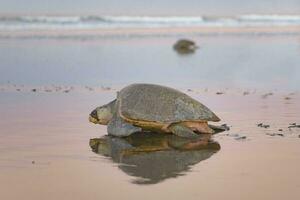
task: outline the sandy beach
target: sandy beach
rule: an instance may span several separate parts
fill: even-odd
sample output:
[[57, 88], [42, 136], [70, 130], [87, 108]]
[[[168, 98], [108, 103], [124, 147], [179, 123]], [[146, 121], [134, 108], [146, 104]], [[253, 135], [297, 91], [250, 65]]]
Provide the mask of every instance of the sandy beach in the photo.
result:
[[[16, 200], [55, 199], [73, 200], [90, 199], [183, 199], [194, 200], [201, 198], [207, 200], [223, 199], [242, 200], [280, 200], [287, 197], [291, 200], [298, 200], [300, 196], [300, 181], [298, 175], [300, 163], [300, 103], [300, 55], [300, 26], [281, 26], [277, 27], [211, 28], [206, 27], [164, 28], [93, 29], [75, 30], [46, 30], [0, 31], [0, 199]], [[165, 85], [180, 90], [206, 105], [218, 115], [222, 120], [214, 125], [228, 124], [230, 130], [214, 135], [213, 140], [218, 149], [189, 150], [165, 149], [170, 139], [158, 139], [153, 143], [163, 149], [162, 151], [123, 155], [122, 149], [135, 142], [111, 139], [106, 145], [111, 149], [102, 148], [92, 149], [89, 140], [107, 135], [107, 127], [90, 123], [88, 119], [90, 112], [96, 107], [114, 100], [118, 91], [130, 83], [149, 83]], [[183, 55], [174, 51], [173, 45], [180, 38], [188, 38], [196, 42], [199, 47], [194, 53]]]

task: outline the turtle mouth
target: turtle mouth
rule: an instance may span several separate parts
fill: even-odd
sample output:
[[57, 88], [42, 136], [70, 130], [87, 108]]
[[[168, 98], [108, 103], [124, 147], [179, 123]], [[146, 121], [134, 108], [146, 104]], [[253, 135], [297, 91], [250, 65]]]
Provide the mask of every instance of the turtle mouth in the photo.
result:
[[89, 121], [96, 124], [99, 123], [99, 118], [98, 118], [96, 109], [92, 111], [89, 116]]
[[95, 124], [107, 125], [108, 122], [107, 121], [96, 118], [94, 116], [90, 115], [89, 117], [89, 121]]
[[94, 117], [90, 115], [89, 117], [89, 121], [95, 124], [99, 123], [99, 120]]

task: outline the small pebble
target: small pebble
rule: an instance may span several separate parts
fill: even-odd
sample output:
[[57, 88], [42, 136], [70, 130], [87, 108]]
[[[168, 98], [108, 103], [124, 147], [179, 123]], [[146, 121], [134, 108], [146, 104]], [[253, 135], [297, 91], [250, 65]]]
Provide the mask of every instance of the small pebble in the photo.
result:
[[30, 91], [34, 92], [37, 92], [37, 89], [33, 89]]
[[86, 89], [90, 91], [93, 91], [95, 89], [91, 88], [93, 87], [85, 86]]
[[69, 91], [71, 90], [65, 90], [62, 92], [67, 93], [71, 92]]
[[290, 98], [292, 97], [286, 97], [283, 99], [288, 100], [292, 99]]
[[247, 91], [243, 92], [244, 97], [245, 95], [249, 95], [249, 93], [250, 92]]
[[291, 125], [293, 126], [289, 126], [288, 128], [300, 128], [300, 125]]
[[33, 164], [35, 164], [35, 161], [30, 162]]
[[225, 93], [222, 92], [216, 92], [217, 95], [221, 95]]
[[273, 133], [268, 133], [265, 135], [274, 136], [279, 136], [284, 137], [284, 135], [280, 133], [279, 134]]
[[240, 136], [234, 139], [238, 140], [243, 140], [247, 138], [246, 136]]
[[187, 89], [188, 92], [192, 92], [192, 89]]
[[266, 97], [270, 96], [274, 94], [270, 92], [271, 93], [267, 93], [263, 95], [262, 94], [262, 98], [268, 98]]
[[240, 137], [240, 135], [238, 134], [226, 134], [226, 136], [235, 137]]
[[262, 124], [264, 123], [260, 123], [256, 125], [259, 127], [265, 128], [269, 128], [270, 126], [271, 125]]

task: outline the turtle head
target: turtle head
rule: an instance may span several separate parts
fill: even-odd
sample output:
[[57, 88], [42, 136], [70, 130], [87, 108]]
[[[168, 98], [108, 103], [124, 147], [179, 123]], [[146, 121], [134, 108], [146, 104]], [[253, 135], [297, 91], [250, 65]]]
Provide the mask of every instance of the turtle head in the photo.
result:
[[89, 116], [89, 121], [93, 123], [98, 124], [107, 125], [112, 118], [113, 116], [114, 111], [114, 107], [115, 101], [113, 101], [105, 105], [98, 107], [91, 112]]

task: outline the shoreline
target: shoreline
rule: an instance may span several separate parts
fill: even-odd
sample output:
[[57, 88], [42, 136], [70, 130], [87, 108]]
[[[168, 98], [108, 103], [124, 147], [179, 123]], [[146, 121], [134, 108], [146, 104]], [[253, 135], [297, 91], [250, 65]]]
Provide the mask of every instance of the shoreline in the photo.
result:
[[38, 36], [59, 37], [74, 36], [72, 37], [81, 36], [133, 36], [135, 35], [140, 36], [171, 35], [177, 35], [184, 34], [191, 35], [195, 34], [220, 35], [241, 35], [245, 34], [258, 35], [262, 34], [277, 35], [296, 35], [300, 34], [300, 26], [280, 26], [276, 27], [274, 26], [272, 27], [186, 27], [154, 28], [116, 28], [102, 29], [104, 28], [96, 29], [90, 29], [80, 30], [76, 29], [62, 30], [37, 30], [5, 31], [0, 31], [0, 37], [6, 37], [4, 38], [15, 37], [29, 37]]

